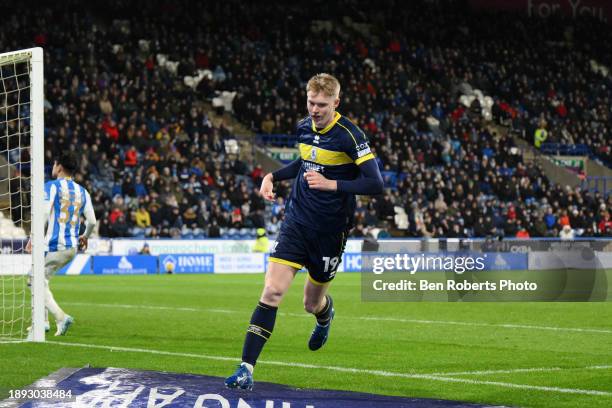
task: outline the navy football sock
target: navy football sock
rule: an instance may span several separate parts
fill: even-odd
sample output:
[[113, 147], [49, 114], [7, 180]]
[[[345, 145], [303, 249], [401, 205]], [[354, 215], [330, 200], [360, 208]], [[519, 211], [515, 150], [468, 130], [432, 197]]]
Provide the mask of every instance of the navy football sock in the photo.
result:
[[274, 326], [278, 307], [267, 305], [259, 301], [257, 306], [253, 312], [247, 332], [243, 348], [242, 361], [254, 366], [266, 342], [271, 336]]
[[331, 317], [331, 313], [333, 306], [333, 301], [331, 296], [330, 295], [326, 295], [326, 304], [321, 311], [315, 314], [318, 323], [323, 326], [329, 323]]

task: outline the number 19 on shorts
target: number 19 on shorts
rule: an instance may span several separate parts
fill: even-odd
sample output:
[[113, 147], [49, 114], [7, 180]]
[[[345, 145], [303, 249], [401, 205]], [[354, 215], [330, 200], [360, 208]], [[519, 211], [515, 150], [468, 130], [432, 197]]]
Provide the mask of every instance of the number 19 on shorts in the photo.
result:
[[324, 272], [327, 273], [329, 272], [333, 276], [335, 273], [339, 263], [339, 257], [337, 256], [335, 257], [322, 257], [322, 259], [324, 263]]

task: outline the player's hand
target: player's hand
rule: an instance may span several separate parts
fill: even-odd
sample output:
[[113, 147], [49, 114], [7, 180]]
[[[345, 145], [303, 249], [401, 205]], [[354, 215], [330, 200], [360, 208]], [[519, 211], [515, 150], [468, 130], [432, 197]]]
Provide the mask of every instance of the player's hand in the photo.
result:
[[270, 173], [263, 178], [262, 183], [260, 188], [260, 192], [264, 199], [268, 200], [269, 201], [274, 201], [275, 197], [275, 195], [273, 192], [273, 185], [272, 174]]
[[78, 250], [81, 251], [86, 251], [88, 247], [88, 238], [84, 236], [80, 236], [78, 240]]
[[31, 253], [32, 251], [32, 243], [31, 239], [29, 239], [26, 245], [24, 250], [25, 250], [26, 253]]
[[337, 180], [330, 180], [324, 177], [321, 173], [314, 171], [310, 170], [310, 171], [305, 172], [304, 176], [309, 186], [309, 188], [318, 190], [327, 191], [337, 191]]

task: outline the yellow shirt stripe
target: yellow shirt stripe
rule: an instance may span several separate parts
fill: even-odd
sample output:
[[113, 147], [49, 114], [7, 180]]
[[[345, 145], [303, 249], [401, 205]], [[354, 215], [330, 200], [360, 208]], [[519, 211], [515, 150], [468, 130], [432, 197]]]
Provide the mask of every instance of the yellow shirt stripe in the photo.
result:
[[355, 162], [355, 164], [359, 165], [364, 162], [371, 159], [373, 159], [376, 157], [371, 153], [368, 154], [362, 157], [357, 159]]
[[333, 166], [353, 163], [353, 159], [344, 152], [328, 150], [315, 146], [307, 145], [309, 144], [300, 143], [299, 145], [300, 155], [303, 160], [312, 162], [323, 165]]

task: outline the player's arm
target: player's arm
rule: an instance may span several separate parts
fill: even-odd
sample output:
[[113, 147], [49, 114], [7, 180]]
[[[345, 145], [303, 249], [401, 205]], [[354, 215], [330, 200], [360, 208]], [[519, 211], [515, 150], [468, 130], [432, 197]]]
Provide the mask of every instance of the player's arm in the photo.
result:
[[260, 192], [264, 198], [271, 201], [274, 200], [273, 185], [273, 181], [280, 181], [295, 178], [298, 174], [302, 164], [302, 159], [298, 158], [287, 165], [276, 171], [272, 173], [269, 173], [263, 178], [261, 187]]
[[[53, 205], [56, 196], [57, 190], [56, 192], [56, 187], [52, 182], [47, 182], [44, 187], [45, 192], [44, 201], [44, 218], [43, 225], [45, 226], [45, 230], [48, 223]], [[25, 251], [28, 253], [31, 253], [32, 247], [32, 243], [30, 238], [26, 245]]]
[[79, 249], [82, 251], [86, 251], [88, 244], [88, 239], [93, 231], [97, 222], [95, 214], [89, 193], [87, 191], [85, 195], [86, 202], [83, 213], [85, 217], [85, 230], [83, 234], [79, 238]]
[[376, 162], [373, 158], [358, 165], [362, 176], [354, 180], [329, 180], [319, 173], [314, 171], [309, 171], [305, 173], [305, 178], [309, 185], [309, 188], [327, 191], [336, 191], [361, 195], [377, 195], [383, 193], [383, 180]]
[[337, 191], [347, 193], [362, 195], [377, 195], [383, 192], [384, 183], [374, 156], [369, 146], [368, 140], [365, 134], [356, 126], [349, 127], [341, 126], [347, 131], [344, 137], [344, 151], [353, 161], [359, 168], [362, 177], [352, 180], [330, 180], [326, 178], [321, 174], [317, 172], [311, 171], [305, 173], [305, 177], [309, 185], [309, 188], [327, 191]]
[[280, 181], [295, 178], [298, 174], [302, 164], [302, 159], [298, 158], [287, 165], [279, 169], [272, 173], [270, 173], [273, 177], [272, 181]]
[[359, 165], [362, 177], [354, 180], [337, 180], [337, 191], [362, 195], [377, 195], [383, 193], [384, 183], [377, 163], [375, 159], [371, 159], [364, 162]]
[[56, 185], [50, 182], [45, 184], [45, 191], [44, 214], [44, 225], [47, 225], [56, 197], [57, 191]]

